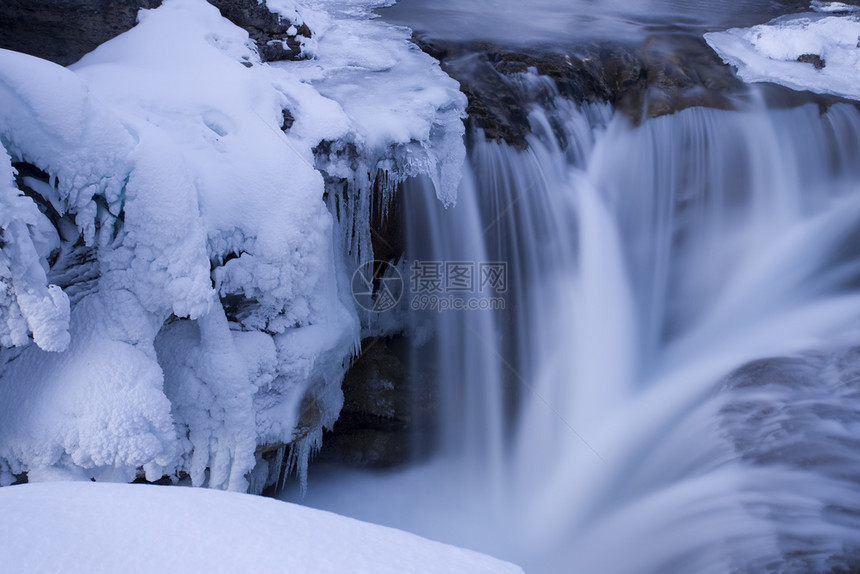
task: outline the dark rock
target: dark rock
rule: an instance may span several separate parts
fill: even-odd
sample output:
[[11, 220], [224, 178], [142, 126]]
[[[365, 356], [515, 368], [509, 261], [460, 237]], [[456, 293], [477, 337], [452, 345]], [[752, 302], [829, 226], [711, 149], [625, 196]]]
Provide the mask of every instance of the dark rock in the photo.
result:
[[[719, 59], [699, 35], [664, 33], [650, 36], [640, 43], [594, 42], [563, 48], [507, 48], [484, 42], [463, 44], [429, 40], [417, 35], [413, 40], [429, 54], [439, 59], [445, 71], [460, 82], [463, 92], [468, 96], [470, 121], [484, 130], [488, 139], [503, 140], [519, 149], [526, 148], [525, 136], [529, 133], [528, 115], [534, 103], [551, 107], [553, 98], [559, 96], [577, 102], [608, 102], [631, 117], [634, 122], [699, 105], [721, 108], [731, 107], [731, 97], [746, 88]], [[542, 88], [524, 80], [524, 75], [529, 69], [552, 80], [554, 89]]]
[[384, 171], [379, 171], [374, 181], [373, 194], [373, 206], [370, 225], [372, 247], [375, 260], [396, 263], [402, 256], [405, 250], [405, 236], [402, 219], [403, 209], [403, 196], [399, 189], [392, 194], [391, 205], [383, 205], [384, 198], [388, 195], [382, 191], [383, 187], [388, 185], [389, 174]]
[[[348, 372], [343, 382], [344, 406], [332, 432], [326, 433], [318, 459], [340, 462], [359, 467], [392, 467], [408, 462], [415, 450], [424, 450], [431, 437], [430, 427], [435, 419], [435, 405], [428, 382], [424, 377], [413, 375], [405, 363], [406, 344], [401, 337], [389, 339], [366, 339], [363, 343], [363, 351]], [[412, 405], [420, 405], [416, 412]]]
[[135, 25], [138, 11], [142, 8], [153, 8], [161, 4], [161, 0], [4, 0], [0, 8], [0, 48], [14, 50], [50, 60], [61, 65], [70, 65], [102, 43], [126, 31]]
[[826, 65], [825, 60], [818, 55], [814, 54], [804, 54], [796, 58], [798, 62], [806, 63], [810, 63], [817, 69], [823, 69]]
[[100, 275], [100, 269], [97, 258], [97, 247], [86, 245], [75, 222], [74, 213], [60, 214], [44, 194], [45, 189], [56, 185], [56, 180], [52, 185], [50, 176], [32, 164], [14, 161], [13, 166], [17, 173], [15, 177], [18, 189], [25, 195], [32, 199], [42, 214], [46, 216], [57, 231], [62, 241], [60, 247], [54, 250], [48, 257], [48, 282], [62, 288], [73, 304], [95, 289]]
[[14, 486], [23, 484], [27, 484], [29, 481], [28, 474], [25, 472], [13, 475], [16, 480], [9, 486]]
[[351, 169], [357, 170], [360, 156], [357, 148], [354, 142], [350, 141], [334, 140], [323, 140], [312, 149], [315, 160], [315, 168], [325, 172], [327, 166], [342, 162], [348, 162]]
[[[303, 23], [296, 25], [269, 10], [265, 2], [259, 3], [255, 0], [208, 0], [211, 4], [215, 5], [226, 18], [248, 31], [250, 38], [256, 42], [259, 53], [263, 61], [297, 60], [302, 58], [300, 37], [311, 38], [311, 30]], [[292, 25], [296, 29], [294, 34], [287, 34]]]
[[191, 481], [190, 477], [186, 472], [181, 472], [176, 475], [165, 475], [154, 481], [148, 481], [145, 476], [143, 469], [139, 469], [136, 478], [131, 482], [134, 484], [146, 484], [163, 486], [180, 485], [191, 486]]
[[[399, 260], [405, 249], [405, 237], [401, 220], [402, 202], [399, 190], [400, 184], [393, 178], [388, 170], [378, 166], [368, 169], [354, 142], [322, 140], [313, 150], [316, 168], [323, 173], [325, 180], [324, 200], [342, 225], [353, 230], [368, 223], [355, 221], [355, 217], [364, 217], [360, 206], [364, 200], [362, 194], [369, 194], [371, 246], [373, 250], [373, 259], [387, 262]], [[332, 165], [348, 165], [357, 174], [364, 172], [368, 177], [367, 181], [361, 177], [351, 180], [329, 174]]]
[[[444, 70], [460, 82], [462, 91], [469, 97], [469, 122], [482, 129], [488, 140], [504, 141], [520, 150], [527, 147], [526, 137], [530, 132], [528, 114], [536, 104], [552, 111], [554, 98], [558, 96], [576, 102], [606, 102], [638, 124], [645, 119], [670, 114], [690, 107], [701, 106], [720, 109], [734, 109], [749, 104], [751, 88], [737, 77], [730, 66], [724, 64], [698, 33], [670, 30], [652, 34], [641, 41], [625, 43], [620, 41], [593, 41], [565, 47], [505, 47], [486, 42], [451, 42], [414, 34], [413, 39], [425, 52], [439, 60]], [[762, 83], [754, 89], [765, 92], [769, 103], [777, 107], [791, 107], [815, 101], [825, 108], [845, 99], [805, 92], [793, 92], [787, 88]], [[525, 74], [531, 70], [552, 81], [549, 85], [528, 81]], [[799, 58], [823, 69], [825, 62], [816, 55], [806, 55]]]
[[287, 131], [292, 128], [295, 121], [295, 119], [290, 110], [284, 109], [282, 112], [282, 119], [283, 117], [281, 128], [283, 131]]
[[39, 209], [51, 222], [59, 230], [62, 217], [50, 202], [35, 190], [28, 185], [28, 181], [35, 180], [49, 186], [51, 179], [48, 174], [34, 165], [24, 162], [13, 162], [12, 166], [16, 173], [15, 177], [16, 185], [21, 192], [32, 199]]

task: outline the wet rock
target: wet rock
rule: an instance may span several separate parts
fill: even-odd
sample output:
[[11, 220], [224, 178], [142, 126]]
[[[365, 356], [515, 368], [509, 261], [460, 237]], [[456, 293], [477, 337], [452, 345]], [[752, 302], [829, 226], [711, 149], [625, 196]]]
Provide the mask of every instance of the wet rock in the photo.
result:
[[[405, 361], [406, 341], [400, 337], [387, 339], [365, 339], [362, 344], [363, 351], [348, 372], [343, 382], [344, 406], [332, 432], [326, 433], [318, 459], [341, 462], [352, 466], [380, 468], [397, 466], [409, 461], [415, 445], [424, 446], [429, 442], [431, 421], [435, 420], [434, 403], [427, 378], [410, 373]], [[412, 408], [413, 403], [421, 406], [416, 413]]]
[[[75, 62], [99, 45], [128, 30], [136, 24], [138, 10], [158, 7], [162, 0], [4, 0], [0, 6], [0, 47], [36, 56], [65, 66]], [[295, 24], [269, 11], [265, 3], [259, 3], [255, 0], [210, 0], [224, 16], [248, 31], [251, 38], [257, 43], [259, 52], [263, 60], [301, 59], [301, 38], [311, 38], [311, 30], [303, 23]]]
[[[689, 107], [700, 105], [721, 108], [731, 107], [731, 96], [744, 90], [744, 85], [717, 57], [700, 36], [677, 33], [663, 33], [650, 36], [642, 42], [633, 44], [595, 41], [563, 48], [507, 48], [483, 42], [462, 44], [441, 42], [416, 35], [414, 39], [423, 50], [440, 60], [444, 70], [459, 81], [469, 100], [470, 122], [483, 129], [488, 139], [501, 140], [521, 149], [526, 146], [525, 137], [529, 132], [528, 114], [533, 103], [552, 106], [552, 98], [558, 95], [576, 102], [609, 102], [637, 122], [645, 118], [668, 114]], [[556, 93], [548, 91], [541, 95], [524, 89], [524, 76], [529, 70], [551, 79]]]
[[405, 234], [403, 226], [403, 195], [398, 185], [397, 191], [392, 195], [389, 206], [383, 203], [389, 194], [383, 192], [382, 188], [390, 183], [386, 181], [391, 177], [387, 172], [379, 171], [374, 181], [372, 201], [374, 206], [371, 212], [371, 243], [375, 260], [397, 263], [405, 251]]
[[803, 54], [797, 58], [798, 63], [799, 62], [812, 64], [816, 69], [822, 69], [826, 66], [826, 62], [819, 55], [813, 54]]
[[[667, 115], [693, 106], [702, 106], [720, 109], [733, 109], [749, 104], [751, 88], [737, 77], [730, 66], [725, 65], [706, 43], [700, 34], [681, 30], [668, 30], [653, 33], [641, 41], [626, 43], [618, 41], [592, 41], [564, 47], [506, 47], [486, 42], [459, 42], [434, 39], [416, 33], [412, 39], [428, 54], [439, 60], [444, 70], [460, 82], [462, 91], [469, 97], [469, 122], [481, 129], [489, 140], [504, 141], [520, 150], [527, 147], [526, 137], [530, 132], [528, 114], [536, 104], [552, 111], [554, 98], [559, 96], [575, 102], [607, 102], [637, 124], [645, 119]], [[815, 101], [824, 107], [847, 100], [759, 84], [755, 89], [764, 92], [769, 104], [779, 107], [791, 107]], [[800, 57], [817, 67], [824, 67], [825, 61], [814, 54]], [[550, 86], [527, 80], [530, 71], [552, 81]]]
[[45, 197], [50, 196], [50, 189], [56, 185], [48, 174], [32, 164], [14, 161], [13, 166], [17, 173], [15, 177], [17, 188], [32, 200], [40, 211], [50, 221], [62, 240], [61, 244], [46, 258], [49, 268], [47, 273], [48, 283], [59, 286], [66, 294], [73, 305], [97, 288], [100, 272], [96, 246], [87, 246], [75, 222], [74, 214], [68, 213], [61, 214]]
[[126, 31], [135, 25], [138, 11], [142, 8], [154, 8], [161, 4], [161, 0], [4, 0], [0, 6], [0, 48], [14, 50], [50, 60], [61, 65], [70, 65], [102, 43]]
[[282, 123], [281, 128], [283, 131], [287, 131], [292, 128], [295, 121], [295, 119], [290, 110], [286, 109], [282, 109]]
[[[386, 168], [381, 166], [368, 167], [368, 158], [362, 156], [354, 142], [322, 140], [313, 150], [315, 158], [315, 167], [323, 173], [325, 181], [324, 199], [343, 227], [353, 230], [352, 240], [356, 240], [355, 233], [369, 223], [368, 228], [374, 260], [396, 263], [405, 251], [405, 236], [403, 231], [401, 181]], [[364, 217], [364, 193], [369, 201], [370, 222], [360, 222], [355, 218]], [[344, 165], [357, 176], [351, 180], [334, 174], [341, 172]], [[371, 161], [380, 161], [376, 158]]]
[[258, 3], [257, 0], [208, 0], [221, 11], [222, 15], [247, 31], [250, 37], [257, 45], [258, 51], [263, 61], [297, 60], [302, 58], [301, 49], [301, 38], [311, 38], [311, 32], [305, 23], [295, 24], [269, 10], [265, 2]]

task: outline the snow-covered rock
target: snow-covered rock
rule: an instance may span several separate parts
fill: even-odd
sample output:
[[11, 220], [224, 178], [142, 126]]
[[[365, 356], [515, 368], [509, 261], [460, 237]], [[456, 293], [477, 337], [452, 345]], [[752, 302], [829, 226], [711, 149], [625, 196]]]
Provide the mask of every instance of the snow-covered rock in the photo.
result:
[[[779, 18], [768, 23], [748, 28], [737, 28], [706, 34], [704, 38], [725, 62], [737, 68], [738, 75], [746, 82], [773, 82], [793, 89], [840, 96], [860, 100], [860, 17], [853, 15], [838, 16], [821, 14], [810, 14]], [[840, 3], [814, 3], [813, 8], [820, 12], [851, 11], [848, 5], [834, 6]]]
[[46, 268], [42, 264], [59, 245], [59, 236], [50, 222], [39, 210], [33, 200], [21, 194], [15, 184], [10, 158], [4, 147], [0, 144], [0, 226], [0, 241], [4, 245], [0, 252], [0, 345], [8, 347], [26, 345], [30, 332], [38, 346], [49, 351], [61, 351], [66, 349], [70, 339], [68, 331], [70, 308], [68, 298], [58, 286], [47, 284]]
[[419, 573], [426, 574], [522, 574], [520, 567], [477, 553], [425, 539], [405, 532], [267, 498], [211, 490], [136, 485], [78, 483], [57, 483], [16, 486], [0, 490], [3, 519], [0, 523], [0, 564], [9, 571], [36, 574], [62, 572], [72, 574], [174, 572], [289, 572], [293, 574], [337, 574], [350, 573], [396, 574]]
[[[453, 203], [464, 150], [462, 140], [465, 99], [433, 60], [409, 44], [409, 32], [371, 19], [372, 3], [272, 2], [273, 7], [316, 27], [306, 60], [264, 65], [248, 35], [203, 0], [166, 0], [159, 9], [141, 11], [138, 26], [99, 47], [69, 68], [0, 49], [0, 198], [3, 238], [0, 262], [0, 371], [0, 484], [25, 471], [33, 481], [59, 477], [128, 480], [143, 470], [150, 479], [187, 472], [194, 484], [238, 490], [263, 487], [281, 468], [267, 469], [260, 448], [294, 443], [292, 462], [302, 473], [312, 450], [320, 445], [322, 427], [334, 424], [342, 404], [340, 385], [349, 358], [359, 346], [360, 322], [348, 289], [348, 266], [370, 259], [370, 197], [377, 172], [392, 183], [422, 173], [434, 178], [441, 201]], [[331, 203], [337, 188], [325, 204], [326, 182], [348, 181], [348, 213]], [[48, 177], [13, 177], [12, 163]], [[286, 114], [295, 121], [283, 130]]]
[[860, 7], [853, 5], [840, 2], [826, 2], [818, 0], [813, 0], [810, 5], [811, 9], [816, 12], [827, 13], [843, 13], [860, 11]]

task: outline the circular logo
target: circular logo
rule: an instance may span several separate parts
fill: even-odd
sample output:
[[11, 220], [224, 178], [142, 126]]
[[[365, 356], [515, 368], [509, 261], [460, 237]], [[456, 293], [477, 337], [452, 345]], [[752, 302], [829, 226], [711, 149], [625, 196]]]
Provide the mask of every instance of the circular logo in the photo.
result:
[[372, 261], [362, 265], [354, 272], [351, 282], [351, 291], [356, 304], [363, 309], [370, 312], [381, 313], [391, 310], [398, 304], [403, 294], [404, 286], [402, 276], [396, 267], [384, 261]]

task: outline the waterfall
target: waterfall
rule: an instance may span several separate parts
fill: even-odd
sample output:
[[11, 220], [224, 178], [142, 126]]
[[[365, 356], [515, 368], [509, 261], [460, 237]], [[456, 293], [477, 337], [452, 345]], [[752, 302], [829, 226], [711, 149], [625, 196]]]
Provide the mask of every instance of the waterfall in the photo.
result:
[[[480, 129], [471, 134], [470, 152], [457, 206], [446, 210], [435, 200], [430, 183], [418, 180], [404, 188], [410, 259], [441, 262], [506, 262], [507, 283], [500, 309], [479, 311], [415, 311], [414, 329], [432, 340], [416, 352], [416, 368], [433, 368], [437, 382], [439, 435], [431, 462], [392, 475], [337, 478], [349, 493], [312, 485], [309, 503], [496, 554], [535, 572], [823, 572], [854, 567], [860, 543], [860, 500], [859, 414], [860, 340], [860, 111], [849, 105], [772, 110], [754, 102], [739, 112], [694, 108], [634, 125], [608, 107], [559, 102], [531, 113], [532, 134], [524, 151], [486, 140]], [[485, 290], [470, 297], [499, 296]]]

